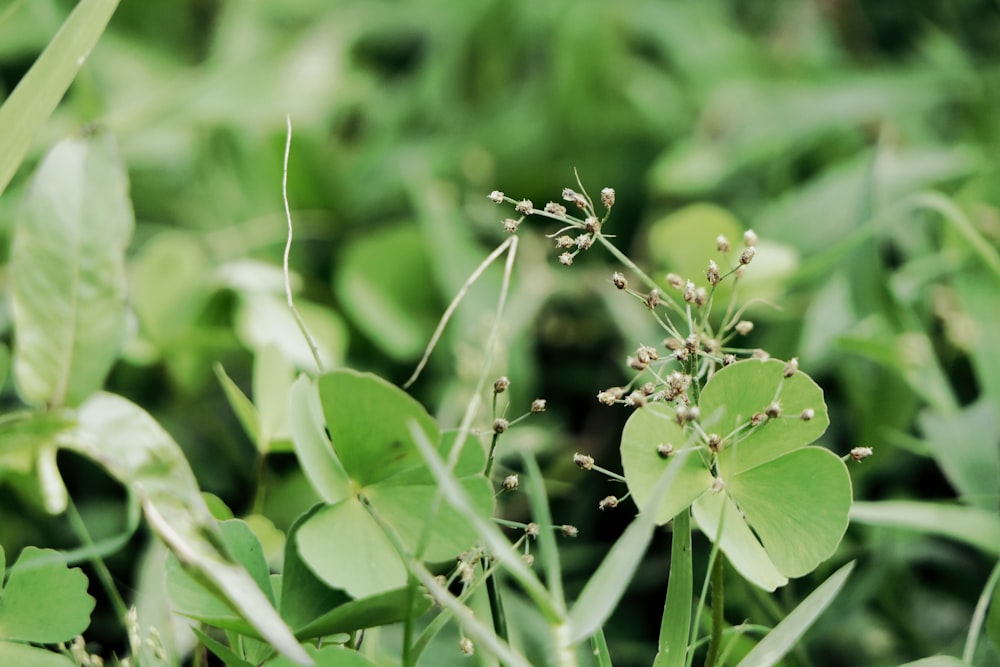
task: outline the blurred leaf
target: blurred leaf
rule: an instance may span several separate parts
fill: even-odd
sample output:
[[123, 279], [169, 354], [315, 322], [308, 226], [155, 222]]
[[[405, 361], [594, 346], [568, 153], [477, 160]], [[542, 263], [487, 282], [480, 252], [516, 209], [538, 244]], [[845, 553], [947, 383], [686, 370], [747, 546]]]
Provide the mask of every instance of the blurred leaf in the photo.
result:
[[727, 238], [733, 248], [740, 248], [744, 227], [732, 213], [716, 205], [701, 203], [689, 205], [659, 219], [651, 225], [648, 234], [648, 248], [649, 260], [658, 270], [676, 273], [686, 280], [691, 280], [703, 285], [709, 259], [718, 259], [717, 237], [721, 235]]
[[0, 479], [12, 482], [29, 501], [53, 514], [61, 513], [66, 507], [68, 495], [56, 465], [57, 442], [61, 434], [73, 428], [75, 423], [69, 416], [53, 412], [27, 412], [8, 415], [0, 423]]
[[100, 387], [118, 353], [126, 328], [124, 252], [132, 236], [134, 223], [125, 171], [111, 135], [105, 135], [61, 142], [44, 158], [33, 180], [16, 227], [11, 259], [12, 304], [16, 333], [14, 368], [19, 392], [26, 402], [56, 406], [77, 405]]
[[[243, 292], [236, 312], [236, 329], [243, 343], [255, 352], [269, 346], [274, 346], [299, 369], [315, 370], [316, 364], [307, 342], [287, 305], [284, 295], [280, 296], [257, 292]], [[335, 367], [341, 364], [347, 348], [347, 330], [340, 318], [330, 310], [313, 303], [297, 300], [295, 304], [309, 331], [317, 343], [321, 360], [326, 368]]]
[[259, 414], [261, 452], [292, 451], [292, 447], [288, 411], [288, 398], [290, 389], [295, 378], [295, 372], [291, 363], [281, 352], [277, 346], [267, 345], [257, 351], [254, 359], [253, 376], [253, 389], [254, 401]]
[[393, 359], [404, 361], [414, 359], [422, 352], [436, 325], [436, 313], [441, 310], [419, 227], [411, 225], [399, 225], [394, 227], [379, 229], [357, 238], [345, 249], [341, 260], [337, 263], [333, 283], [336, 294], [345, 311], [365, 334]]
[[97, 461], [139, 497], [147, 519], [156, 533], [164, 540], [190, 572], [219, 589], [224, 598], [268, 641], [278, 650], [308, 665], [309, 659], [247, 571], [227, 554], [222, 535], [201, 496], [195, 479], [179, 447], [154, 419], [139, 407], [123, 398], [108, 393], [97, 393], [80, 408], [78, 432], [61, 444]]
[[934, 656], [915, 661], [909, 662], [898, 667], [972, 667], [970, 664], [951, 656]]
[[315, 635], [304, 633], [303, 629], [325, 614], [351, 600], [344, 592], [330, 587], [316, 576], [301, 557], [297, 543], [297, 534], [303, 523], [316, 514], [324, 505], [318, 504], [296, 519], [289, 531], [285, 541], [281, 583], [280, 610], [282, 616], [300, 639], [306, 639], [328, 633], [322, 633]]
[[57, 106], [104, 30], [118, 4], [118, 0], [81, 0], [0, 109], [0, 194], [4, 190], [26, 154], [35, 136]]
[[[348, 649], [340, 645], [329, 645], [318, 649], [312, 646], [307, 646], [306, 649], [310, 656], [314, 659], [316, 667], [377, 667], [377, 665], [357, 651]], [[267, 667], [290, 667], [295, 664], [284, 657], [280, 657], [267, 663]]]
[[955, 413], [943, 413], [932, 410], [926, 410], [920, 414], [918, 422], [925, 438], [928, 442], [928, 450], [940, 467], [945, 476], [963, 501], [987, 511], [996, 509], [1000, 500], [1000, 421], [995, 402], [983, 398]]
[[916, 501], [880, 501], [876, 502], [856, 502], [851, 510], [851, 520], [870, 525], [903, 528], [954, 539], [976, 547], [994, 555], [1000, 554], [1000, 519], [995, 512], [984, 511], [977, 508]]
[[811, 593], [789, 613], [738, 663], [737, 667], [770, 667], [778, 663], [785, 655], [799, 644], [803, 635], [815, 621], [818, 616], [829, 607], [853, 570], [855, 563], [852, 561], [838, 570]]
[[0, 664], [9, 665], [16, 665], [20, 667], [76, 667], [76, 663], [66, 656], [43, 649], [23, 644], [0, 641]]
[[193, 627], [192, 630], [200, 642], [214, 655], [221, 660], [228, 667], [254, 667], [253, 663], [248, 662], [239, 657], [235, 652], [225, 645], [210, 636], [197, 627]]
[[229, 404], [240, 423], [251, 440], [256, 444], [260, 442], [259, 416], [256, 408], [250, 400], [227, 374], [221, 364], [215, 363], [213, 368]]
[[326, 424], [315, 381], [303, 374], [293, 384], [289, 392], [289, 415], [291, 432], [297, 458], [312, 488], [328, 503], [336, 503], [349, 497], [351, 490], [350, 480], [330, 442], [326, 429]]
[[96, 600], [87, 593], [88, 579], [79, 568], [68, 568], [63, 557], [57, 551], [30, 547], [25, 548], [11, 568], [0, 599], [0, 638], [45, 644], [65, 642], [84, 632], [90, 624], [90, 616], [96, 605]]
[[[1000, 349], [993, 343], [1000, 338], [1000, 311], [996, 307], [996, 299], [1000, 284], [995, 275], [983, 269], [960, 272], [952, 279], [965, 315], [972, 321], [971, 339], [970, 359], [983, 398], [991, 402], [998, 414], [1000, 414]], [[955, 321], [956, 325], [968, 320]]]

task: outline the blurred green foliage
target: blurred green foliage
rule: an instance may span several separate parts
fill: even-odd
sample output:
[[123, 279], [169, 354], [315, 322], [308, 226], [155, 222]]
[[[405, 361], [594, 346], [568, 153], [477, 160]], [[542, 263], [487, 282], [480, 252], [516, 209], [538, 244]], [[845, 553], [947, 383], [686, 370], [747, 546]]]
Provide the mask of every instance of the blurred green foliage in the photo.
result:
[[[239, 514], [260, 510], [283, 529], [316, 499], [289, 454], [278, 452], [255, 470], [256, 444], [245, 436], [212, 370], [217, 361], [248, 395], [255, 380], [254, 354], [276, 343], [302, 368], [311, 362], [284, 313], [280, 268], [286, 231], [280, 190], [286, 113], [295, 127], [287, 179], [296, 237], [291, 256], [301, 306], [330, 364], [375, 371], [398, 383], [408, 376], [444, 307], [481, 259], [502, 239], [502, 212], [485, 197], [493, 188], [544, 203], [573, 183], [574, 167], [591, 192], [612, 185], [619, 201], [606, 231], [649, 271], [691, 273], [711, 256], [716, 225], [757, 231], [764, 245], [748, 276], [761, 298], [746, 314], [758, 323], [747, 343], [781, 358], [796, 357], [825, 390], [833, 426], [822, 442], [840, 456], [859, 444], [873, 446], [876, 456], [851, 468], [856, 499], [946, 500], [997, 513], [1000, 478], [1000, 188], [998, 184], [1000, 6], [985, 0], [894, 2], [505, 1], [123, 1], [98, 45], [0, 201], [0, 245], [8, 247], [31, 169], [48, 146], [92, 122], [111, 130], [127, 162], [137, 225], [128, 268], [134, 330], [107, 386], [148, 408], [184, 447], [202, 487], [219, 495]], [[574, 594], [634, 512], [626, 506], [610, 517], [595, 510], [609, 483], [582, 475], [569, 463], [572, 451], [587, 451], [610, 468], [626, 412], [597, 404], [597, 391], [624, 382], [626, 351], [659, 340], [649, 321], [607, 285], [612, 267], [594, 252], [567, 269], [540, 232], [526, 225], [496, 371], [512, 378], [511, 412], [524, 411], [535, 396], [548, 398], [548, 412], [509, 432], [508, 453], [530, 448], [543, 460], [556, 522], [579, 525], [582, 536], [564, 552], [568, 592]], [[786, 664], [892, 665], [940, 652], [959, 656], [976, 599], [998, 554], [922, 533], [855, 524], [832, 562], [770, 598], [733, 579], [726, 616], [772, 625], [845, 559], [861, 559], [845, 591]], [[478, 371], [500, 275], [491, 270], [472, 291], [414, 393], [445, 424], [456, 423]], [[649, 664], [653, 656], [667, 563], [666, 537], [657, 536], [647, 564], [605, 631], [618, 665]], [[63, 0], [0, 1], [0, 96], [11, 92], [72, 7]], [[25, 545], [75, 547], [65, 523], [44, 516], [8, 486], [0, 488], [0, 541], [13, 556]], [[121, 491], [65, 453], [60, 468], [87, 521], [116, 533], [125, 510], [110, 510]], [[110, 564], [124, 582], [137, 576], [125, 557]], [[112, 646], [123, 639], [96, 620], [96, 638]], [[983, 645], [975, 664], [999, 664], [996, 651]], [[502, 512], [517, 517], [526, 507], [515, 496]], [[0, 330], [10, 344], [10, 308], [0, 315]], [[10, 381], [2, 400], [14, 405]]]

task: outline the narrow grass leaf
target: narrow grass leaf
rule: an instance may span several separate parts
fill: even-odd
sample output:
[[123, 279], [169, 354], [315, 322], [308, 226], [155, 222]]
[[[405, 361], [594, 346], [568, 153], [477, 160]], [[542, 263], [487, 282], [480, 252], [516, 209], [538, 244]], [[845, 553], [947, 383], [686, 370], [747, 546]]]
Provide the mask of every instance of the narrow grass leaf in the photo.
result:
[[4, 190], [26, 154], [34, 137], [56, 107], [103, 32], [118, 4], [118, 0], [81, 0], [0, 109], [0, 194]]
[[693, 578], [690, 510], [686, 509], [675, 517], [673, 525], [671, 553], [668, 586], [661, 623], [658, 651], [654, 661], [654, 667], [683, 667], [685, 664], [691, 624], [693, 589]]
[[738, 663], [737, 667], [769, 667], [774, 665], [796, 645], [806, 631], [835, 598], [856, 564], [852, 561], [840, 568], [807, 597], [779, 623]]
[[1000, 554], [1000, 519], [995, 512], [988, 512], [977, 508], [918, 501], [880, 501], [876, 502], [855, 502], [851, 510], [851, 520], [870, 525], [885, 526], [915, 530], [926, 533], [951, 538], [981, 549], [995, 555]]

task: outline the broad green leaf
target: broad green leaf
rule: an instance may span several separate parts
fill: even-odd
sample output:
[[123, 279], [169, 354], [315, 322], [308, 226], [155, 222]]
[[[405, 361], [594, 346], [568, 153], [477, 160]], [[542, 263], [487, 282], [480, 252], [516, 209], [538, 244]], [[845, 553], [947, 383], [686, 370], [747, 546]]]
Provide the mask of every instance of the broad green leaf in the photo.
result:
[[87, 593], [88, 579], [79, 568], [67, 568], [64, 558], [54, 550], [26, 547], [10, 569], [9, 577], [0, 597], [0, 639], [5, 639], [48, 644], [67, 641], [84, 632], [90, 623], [90, 615], [97, 601]]
[[365, 334], [394, 359], [404, 361], [416, 358], [423, 350], [436, 324], [436, 314], [440, 309], [420, 229], [412, 225], [399, 226], [375, 230], [357, 238], [350, 243], [337, 263], [333, 282], [335, 291], [346, 312]]
[[0, 641], [0, 664], [7, 665], [16, 665], [20, 667], [76, 667], [76, 663], [67, 656], [24, 644]]
[[1000, 448], [996, 447], [1000, 439], [1000, 417], [996, 402], [985, 397], [953, 413], [943, 413], [929, 409], [920, 415], [918, 421], [928, 445], [928, 450], [963, 501], [985, 510], [995, 510], [1000, 500]]
[[325, 374], [318, 379], [319, 397], [333, 447], [347, 474], [357, 486], [364, 487], [389, 478], [413, 467], [424, 467], [408, 429], [408, 422], [415, 419], [431, 442], [437, 444], [440, 438], [437, 424], [418, 402], [403, 391], [386, 381], [373, 375], [344, 370]]
[[838, 570], [811, 593], [773, 628], [740, 662], [736, 667], [770, 667], [775, 664], [801, 641], [802, 636], [820, 615], [833, 601], [843, 586], [855, 566], [853, 561]]
[[[654, 489], [666, 469], [680, 468], [673, 480], [673, 487], [656, 510], [654, 518], [657, 524], [664, 524], [710, 489], [713, 482], [713, 478], [694, 440], [695, 434], [687, 435], [674, 419], [674, 409], [662, 403], [652, 403], [641, 409], [635, 410], [629, 417], [623, 430], [621, 445], [621, 456], [624, 473], [628, 486], [638, 507], [645, 512]], [[658, 447], [663, 444], [672, 445], [676, 454], [665, 458], [658, 453]], [[681, 456], [686, 451], [693, 452], [692, 456]]]
[[16, 223], [10, 266], [15, 340], [14, 371], [19, 393], [26, 402], [56, 406], [76, 406], [100, 387], [119, 352], [126, 331], [125, 250], [132, 236], [134, 222], [125, 170], [112, 137], [105, 134], [62, 142], [49, 152], [37, 170]]
[[260, 431], [258, 445], [262, 452], [285, 451], [292, 451], [288, 412], [288, 394], [295, 377], [294, 367], [276, 345], [266, 345], [255, 353], [253, 372], [253, 399], [258, 411]]
[[285, 543], [281, 582], [280, 611], [282, 616], [300, 639], [310, 638], [302, 630], [322, 615], [342, 605], [350, 599], [343, 591], [331, 588], [314, 574], [299, 553], [297, 535], [303, 524], [325, 506], [318, 504], [296, 519], [289, 531]]
[[[724, 448], [719, 455], [720, 470], [725, 478], [811, 443], [824, 433], [829, 423], [823, 392], [813, 380], [800, 371], [787, 378], [783, 378], [784, 362], [777, 360], [760, 361], [750, 359], [733, 364], [718, 371], [705, 386], [700, 399], [701, 425], [706, 433], [717, 433], [723, 438]], [[753, 414], [763, 413], [774, 400], [781, 405], [781, 418], [767, 420], [757, 428], [746, 428]], [[804, 409], [814, 410], [813, 418], [807, 421], [799, 418]]]
[[908, 662], [898, 667], [973, 667], [973, 666], [955, 657], [939, 655], [925, 658], [916, 661]]
[[201, 496], [195, 478], [179, 447], [154, 419], [133, 403], [114, 394], [97, 393], [80, 407], [78, 432], [61, 444], [96, 460], [138, 496], [147, 519], [155, 531], [191, 573], [219, 589], [224, 599], [244, 617], [261, 636], [281, 652], [309, 665], [310, 660], [272, 606], [265, 594], [243, 567], [228, 555], [221, 532]]
[[412, 600], [412, 592], [406, 588], [400, 588], [360, 599], [346, 602], [320, 615], [297, 631], [295, 635], [304, 640], [327, 636], [338, 633], [352, 633], [362, 629], [403, 622], [408, 617], [421, 615], [432, 606], [431, 600], [418, 591], [416, 601]]
[[910, 501], [855, 502], [850, 513], [852, 520], [865, 524], [901, 528], [951, 538], [976, 547], [994, 555], [1000, 554], [1000, 519], [995, 512], [987, 511], [976, 508], [930, 502]]
[[[261, 292], [243, 292], [236, 313], [236, 332], [246, 346], [255, 351], [271, 346], [276, 346], [284, 357], [302, 370], [316, 370], [316, 363], [307, 342], [287, 305], [285, 297]], [[341, 319], [330, 310], [313, 303], [298, 300], [295, 305], [317, 345], [320, 357], [326, 369], [339, 366], [344, 357], [347, 345], [347, 330]]]
[[326, 502], [335, 503], [348, 497], [351, 490], [350, 480], [332, 447], [326, 432], [326, 423], [323, 416], [315, 381], [304, 375], [294, 382], [289, 392], [289, 411], [290, 428], [295, 449], [300, 464], [312, 487]]
[[676, 273], [686, 280], [691, 280], [698, 284], [705, 284], [705, 274], [708, 264], [708, 258], [715, 258], [721, 267], [726, 265], [716, 249], [718, 235], [726, 236], [737, 255], [740, 249], [744, 227], [731, 212], [715, 205], [700, 203], [684, 207], [654, 222], [649, 229], [647, 250], [650, 256], [650, 261], [659, 269]]
[[[377, 665], [357, 651], [351, 650], [339, 645], [329, 645], [319, 649], [308, 645], [306, 649], [317, 667], [377, 667]], [[265, 667], [290, 667], [294, 664], [285, 657], [279, 657], [265, 663]]]
[[[744, 578], [767, 591], [773, 591], [777, 588], [786, 584], [788, 580], [776, 567], [741, 515], [740, 510], [725, 492], [713, 492], [702, 496], [692, 504], [692, 514], [700, 530], [714, 542], [718, 542], [720, 548], [733, 566]], [[798, 539], [797, 535], [788, 539]]]
[[852, 497], [851, 483], [844, 462], [828, 450], [816, 447], [806, 447], [783, 455], [771, 461], [732, 476], [726, 484], [726, 491], [735, 500], [747, 522], [757, 535], [777, 569], [786, 577], [798, 577], [810, 572], [821, 562], [832, 555], [846, 532]]
[[0, 108], [0, 194], [5, 189], [29, 149], [34, 138], [56, 107], [103, 32], [118, 4], [118, 0], [82, 0], [76, 7], [14, 90]]
[[[647, 549], [656, 525], [656, 515], [652, 512], [642, 512], [616, 541], [597, 569], [591, 575], [570, 611], [569, 620], [572, 642], [579, 642], [594, 634], [609, 618], [623, 595]], [[682, 461], [678, 465], [662, 470], [649, 499], [652, 506], [659, 506], [674, 484], [674, 480], [684, 468]], [[697, 453], [689, 451], [677, 455], [677, 458], [696, 457]]]

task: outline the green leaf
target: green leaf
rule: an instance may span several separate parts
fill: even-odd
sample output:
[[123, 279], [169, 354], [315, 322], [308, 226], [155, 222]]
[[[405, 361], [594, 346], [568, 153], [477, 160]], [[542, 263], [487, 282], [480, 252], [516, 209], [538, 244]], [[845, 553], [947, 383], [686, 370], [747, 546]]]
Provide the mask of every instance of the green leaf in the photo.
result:
[[16, 665], [20, 667], [76, 667], [76, 663], [67, 656], [31, 646], [23, 644], [0, 641], [0, 664], [7, 665]]
[[[316, 667], [377, 667], [376, 664], [356, 651], [348, 649], [340, 645], [329, 645], [319, 649], [308, 645], [306, 649], [315, 662]], [[265, 663], [266, 667], [292, 667], [293, 663], [283, 656]]]
[[325, 506], [318, 504], [296, 519], [289, 530], [285, 543], [281, 582], [280, 613], [299, 638], [304, 639], [323, 635], [311, 635], [301, 631], [321, 616], [350, 600], [344, 592], [330, 587], [316, 576], [301, 557], [297, 543], [297, 535], [302, 525]]
[[900, 665], [899, 667], [973, 667], [970, 664], [952, 656], [944, 656], [940, 655], [925, 658]]
[[[811, 443], [824, 433], [829, 423], [823, 392], [813, 380], [800, 371], [788, 378], [783, 378], [785, 362], [777, 360], [760, 361], [751, 359], [738, 362], [718, 371], [705, 386], [700, 399], [701, 425], [706, 433], [717, 433], [725, 439], [724, 448], [719, 454], [720, 471], [725, 478]], [[764, 412], [773, 401], [780, 403], [782, 418], [767, 420], [756, 428], [745, 428], [752, 415]], [[804, 409], [814, 410], [813, 418], [807, 421], [798, 418]]]
[[418, 402], [394, 385], [374, 375], [345, 370], [325, 374], [317, 380], [320, 400], [333, 447], [347, 474], [356, 485], [363, 487], [377, 483], [412, 468], [424, 466], [414, 445], [408, 429], [408, 421], [415, 420], [431, 442], [437, 444], [440, 436], [436, 422]]
[[821, 562], [832, 555], [846, 532], [852, 497], [851, 483], [844, 462], [827, 449], [808, 447], [790, 452], [769, 462], [730, 477], [725, 489], [739, 507], [747, 522], [757, 535], [777, 569], [786, 577], [798, 577], [810, 572]]
[[51, 412], [26, 412], [18, 414], [7, 415], [0, 425], [0, 479], [6, 478], [17, 483], [19, 490], [33, 501], [51, 513], [56, 514], [65, 510], [68, 496], [56, 466], [55, 455], [59, 435], [76, 425], [68, 416]]
[[58, 406], [79, 404], [101, 386], [119, 351], [126, 330], [125, 277], [124, 253], [132, 235], [134, 224], [125, 170], [112, 137], [105, 134], [61, 142], [46, 156], [36, 172], [16, 225], [11, 256], [12, 308], [16, 334], [14, 368], [19, 393], [26, 402]]
[[432, 601], [426, 597], [420, 597], [411, 605], [413, 592], [406, 588], [399, 588], [342, 604], [326, 612], [300, 628], [296, 633], [300, 639], [305, 640], [327, 636], [338, 633], [352, 633], [362, 629], [402, 622], [407, 618], [419, 616], [432, 607]]
[[81, 0], [39, 57], [0, 108], [0, 194], [4, 190], [26, 154], [35, 136], [56, 107], [103, 32], [118, 4], [118, 0]]
[[26, 547], [10, 569], [9, 578], [0, 597], [0, 638], [38, 643], [54, 643], [67, 641], [84, 632], [90, 623], [90, 615], [97, 601], [87, 593], [88, 579], [79, 568], [67, 568], [64, 558], [54, 550]]
[[[679, 456], [685, 451], [694, 451], [697, 446], [694, 441], [695, 434], [687, 435], [675, 420], [673, 407], [660, 403], [652, 403], [641, 409], [635, 410], [629, 417], [622, 432], [621, 453], [624, 475], [637, 506], [643, 511], [647, 511], [649, 500], [657, 483], [667, 469], [680, 468], [674, 478], [673, 486], [655, 513], [655, 522], [662, 525], [688, 506], [711, 488], [714, 479], [698, 451], [693, 456]], [[676, 454], [665, 458], [658, 453], [658, 446], [671, 444]]]
[[309, 665], [310, 660], [272, 606], [265, 594], [243, 567], [228, 555], [222, 534], [200, 494], [195, 478], [179, 447], [154, 419], [136, 405], [116, 395], [99, 392], [80, 407], [78, 432], [63, 445], [96, 460], [138, 496], [149, 524], [192, 573], [216, 587], [227, 602], [243, 616], [261, 636], [281, 652]]
[[718, 542], [721, 550], [726, 554], [730, 563], [744, 578], [767, 591], [771, 591], [786, 584], [788, 580], [776, 567], [769, 557], [766, 551], [743, 518], [738, 507], [726, 493], [719, 492], [702, 495], [692, 506], [692, 513], [700, 530], [714, 542]]
[[294, 448], [302, 468], [311, 485], [324, 500], [331, 503], [336, 503], [348, 497], [351, 490], [350, 481], [327, 436], [325, 423], [315, 381], [304, 375], [294, 382], [289, 392], [289, 419]]
[[960, 411], [949, 413], [928, 410], [919, 415], [918, 422], [928, 444], [929, 451], [962, 500], [984, 510], [995, 510], [1000, 500], [1000, 449], [995, 444], [1000, 441], [1000, 418], [995, 400], [984, 397], [970, 405], [963, 407]]
[[1000, 555], [1000, 517], [994, 512], [974, 508], [930, 502], [908, 501], [880, 501], [876, 502], [855, 502], [851, 510], [851, 519], [864, 524], [908, 529], [954, 539], [976, 547], [994, 555]]
[[346, 312], [365, 334], [387, 354], [398, 361], [407, 361], [420, 355], [436, 324], [434, 315], [440, 308], [434, 287], [434, 283], [420, 230], [412, 225], [400, 225], [359, 236], [349, 245], [338, 263], [333, 282], [335, 291]]
[[192, 630], [198, 639], [210, 652], [221, 660], [228, 667], [255, 667], [252, 663], [246, 661], [239, 657], [233, 650], [205, 633], [196, 626], [192, 626]]
[[668, 587], [661, 622], [658, 650], [652, 667], [683, 667], [686, 661], [691, 625], [693, 590], [693, 577], [691, 539], [690, 513], [685, 510], [677, 515], [674, 521], [671, 542], [670, 568], [667, 583]]
[[787, 615], [738, 663], [737, 667], [771, 667], [798, 644], [802, 636], [820, 615], [832, 602], [843, 586], [856, 564], [852, 561], [838, 570], [819, 586]]
[[229, 376], [221, 364], [215, 363], [213, 369], [230, 406], [246, 433], [255, 444], [259, 442], [259, 415], [256, 407]]
[[257, 351], [254, 359], [253, 376], [253, 398], [259, 414], [260, 433], [258, 440], [258, 447], [262, 452], [283, 451], [292, 451], [288, 411], [288, 394], [295, 377], [295, 372], [292, 364], [281, 352], [277, 346], [267, 345]]
[[[236, 330], [241, 340], [248, 348], [257, 351], [269, 346], [276, 346], [284, 357], [300, 369], [315, 370], [316, 363], [307, 342], [287, 305], [285, 297], [267, 293], [247, 291], [242, 293], [236, 315]], [[347, 329], [341, 319], [331, 311], [314, 303], [298, 300], [295, 305], [316, 343], [325, 368], [335, 367], [341, 364], [347, 347]]]

